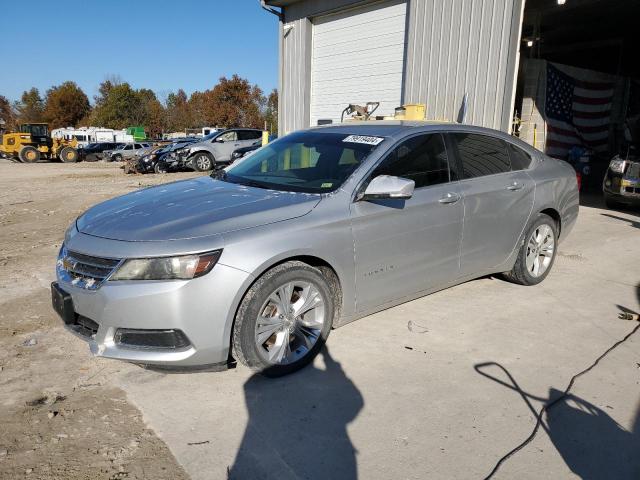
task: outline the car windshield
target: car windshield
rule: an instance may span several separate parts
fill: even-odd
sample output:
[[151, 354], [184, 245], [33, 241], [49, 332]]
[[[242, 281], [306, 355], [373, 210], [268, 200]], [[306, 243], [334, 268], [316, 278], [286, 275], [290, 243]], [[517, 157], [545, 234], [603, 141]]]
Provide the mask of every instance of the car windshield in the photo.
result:
[[326, 193], [338, 189], [351, 174], [384, 138], [380, 137], [310, 131], [291, 134], [263, 147], [218, 176], [221, 180], [262, 188], [310, 193]]

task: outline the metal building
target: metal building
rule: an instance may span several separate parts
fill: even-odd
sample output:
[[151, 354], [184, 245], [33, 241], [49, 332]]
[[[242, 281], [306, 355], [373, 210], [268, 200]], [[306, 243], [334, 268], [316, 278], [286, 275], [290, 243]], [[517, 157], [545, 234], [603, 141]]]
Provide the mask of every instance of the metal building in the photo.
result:
[[382, 103], [375, 115], [389, 115], [401, 104], [426, 103], [427, 119], [455, 121], [458, 117], [466, 94], [466, 122], [508, 131], [510, 127], [515, 95], [524, 0], [396, 0], [374, 1], [350, 0], [270, 0], [263, 2], [272, 7], [280, 7], [280, 75], [279, 134], [283, 134], [317, 124], [319, 120], [338, 122], [343, 109], [348, 103], [364, 104], [370, 100]]

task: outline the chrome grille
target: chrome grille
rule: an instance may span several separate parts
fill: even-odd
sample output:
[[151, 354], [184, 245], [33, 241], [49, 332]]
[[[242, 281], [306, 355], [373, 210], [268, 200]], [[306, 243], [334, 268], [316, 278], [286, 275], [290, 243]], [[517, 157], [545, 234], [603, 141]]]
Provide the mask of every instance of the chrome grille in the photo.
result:
[[91, 256], [67, 250], [64, 245], [60, 252], [57, 264], [57, 271], [60, 278], [64, 281], [85, 289], [94, 290], [98, 288], [115, 270], [121, 263], [121, 259], [114, 259]]

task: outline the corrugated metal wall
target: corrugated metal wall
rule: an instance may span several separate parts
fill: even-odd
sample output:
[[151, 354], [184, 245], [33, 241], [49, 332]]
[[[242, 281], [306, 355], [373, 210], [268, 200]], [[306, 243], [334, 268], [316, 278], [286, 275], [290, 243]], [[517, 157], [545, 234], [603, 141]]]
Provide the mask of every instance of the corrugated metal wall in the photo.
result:
[[404, 103], [426, 103], [428, 119], [456, 121], [466, 92], [468, 97], [466, 123], [505, 130], [509, 128], [515, 84], [523, 0], [410, 0], [405, 71]]
[[290, 29], [285, 28], [282, 33], [282, 56], [281, 61], [285, 62], [281, 74], [281, 94], [279, 98], [279, 134], [282, 135], [308, 126], [310, 97], [310, 86], [309, 82], [311, 55], [311, 24], [308, 18], [304, 17], [285, 23], [285, 27], [290, 25]]
[[[468, 95], [467, 123], [508, 130], [511, 118], [517, 68], [523, 5], [524, 0], [408, 0], [408, 15], [406, 35], [405, 71], [403, 91], [403, 103], [427, 103], [427, 118], [456, 121], [465, 91]], [[285, 24], [292, 27], [282, 40], [279, 121], [280, 135], [309, 126], [312, 18], [338, 10], [371, 2], [352, 0], [304, 0], [284, 8]]]

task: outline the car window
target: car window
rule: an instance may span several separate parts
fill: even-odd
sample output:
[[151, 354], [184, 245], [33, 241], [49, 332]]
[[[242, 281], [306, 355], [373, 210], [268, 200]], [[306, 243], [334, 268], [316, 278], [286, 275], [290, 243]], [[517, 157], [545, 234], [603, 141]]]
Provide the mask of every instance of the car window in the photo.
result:
[[128, 145], [127, 145], [122, 149], [125, 150], [132, 150], [133, 146], [130, 144]]
[[239, 140], [255, 140], [262, 137], [262, 133], [261, 131], [245, 130], [240, 130], [242, 131], [238, 131], [238, 136]]
[[507, 172], [511, 170], [510, 158], [507, 149], [506, 143], [499, 139], [487, 135], [460, 133], [452, 133], [451, 137], [457, 149], [458, 155], [462, 163], [462, 177], [466, 179]]
[[514, 145], [509, 143], [508, 148], [510, 156], [511, 164], [513, 170], [523, 170], [529, 168], [531, 164], [532, 158], [529, 154], [522, 149]]
[[225, 142], [236, 141], [238, 137], [237, 136], [237, 132], [235, 131], [228, 131], [218, 136], [220, 137], [216, 137], [216, 141], [217, 140], [219, 139], [224, 141]]
[[414, 180], [416, 188], [445, 183], [458, 178], [454, 169], [451, 173], [444, 140], [442, 134], [429, 134], [412, 137], [395, 148], [387, 157], [374, 171], [371, 178], [380, 175], [388, 175], [401, 177]]
[[222, 180], [264, 188], [311, 193], [323, 193], [337, 190], [375, 147], [383, 141], [383, 137], [366, 137], [348, 134], [309, 131], [290, 134], [263, 147], [234, 165], [223, 176]]
[[135, 149], [140, 149], [144, 147], [140, 144], [135, 144]]

